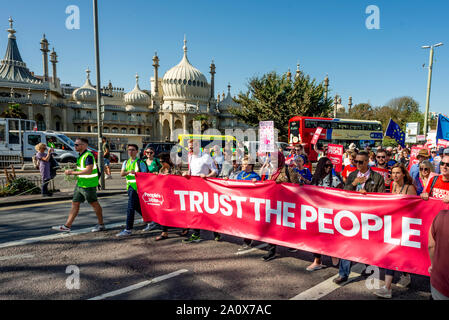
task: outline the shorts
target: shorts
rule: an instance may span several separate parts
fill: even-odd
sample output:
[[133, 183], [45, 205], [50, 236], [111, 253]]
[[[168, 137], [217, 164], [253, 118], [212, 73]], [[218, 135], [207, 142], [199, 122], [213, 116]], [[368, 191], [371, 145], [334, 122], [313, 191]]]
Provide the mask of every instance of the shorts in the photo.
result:
[[95, 202], [99, 199], [97, 199], [97, 194], [96, 187], [82, 188], [77, 185], [74, 190], [74, 193], [72, 201], [74, 202], [78, 202], [83, 203], [85, 200], [89, 203]]
[[104, 159], [104, 165], [106, 166], [110, 166], [110, 160], [105, 158]]

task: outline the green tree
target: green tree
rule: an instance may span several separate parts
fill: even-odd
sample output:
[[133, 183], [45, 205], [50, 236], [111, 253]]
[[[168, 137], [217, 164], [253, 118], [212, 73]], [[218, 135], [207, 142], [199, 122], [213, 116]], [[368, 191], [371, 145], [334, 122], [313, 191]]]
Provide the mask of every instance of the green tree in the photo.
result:
[[27, 119], [27, 115], [21, 110], [20, 105], [21, 104], [11, 104], [8, 108], [7, 110], [0, 114], [0, 117], [6, 118], [10, 118]]
[[330, 99], [324, 100], [324, 85], [320, 83], [316, 83], [315, 79], [311, 80], [309, 76], [300, 72], [299, 75], [292, 80], [285, 75], [279, 75], [275, 72], [271, 72], [259, 77], [255, 77], [249, 80], [247, 85], [248, 89], [246, 93], [241, 92], [235, 100], [242, 108], [233, 108], [229, 111], [243, 122], [253, 127], [257, 127], [260, 121], [274, 121], [275, 128], [279, 129], [279, 139], [286, 142], [288, 133], [288, 121], [291, 117], [300, 115], [309, 116], [327, 116], [332, 108], [332, 103]]
[[209, 117], [205, 115], [198, 115], [193, 118], [194, 121], [200, 121], [201, 123], [201, 132], [203, 132], [212, 127], [212, 126], [209, 120]]

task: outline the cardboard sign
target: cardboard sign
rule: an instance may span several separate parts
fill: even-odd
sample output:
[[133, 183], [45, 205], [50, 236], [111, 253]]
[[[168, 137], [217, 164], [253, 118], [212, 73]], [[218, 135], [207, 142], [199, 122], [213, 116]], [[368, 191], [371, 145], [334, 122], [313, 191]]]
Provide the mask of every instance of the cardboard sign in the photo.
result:
[[259, 122], [259, 152], [273, 152], [275, 151], [274, 130], [274, 122], [272, 121], [261, 121], [263, 122]]
[[316, 144], [318, 141], [320, 136], [323, 129], [322, 127], [317, 127], [317, 128], [311, 141], [311, 144]]

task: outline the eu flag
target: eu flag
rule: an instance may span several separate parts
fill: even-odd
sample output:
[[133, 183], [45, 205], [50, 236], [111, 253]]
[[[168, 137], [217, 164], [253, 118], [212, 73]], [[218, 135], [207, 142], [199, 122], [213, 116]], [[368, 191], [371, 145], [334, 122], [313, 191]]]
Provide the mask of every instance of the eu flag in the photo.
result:
[[400, 126], [391, 119], [390, 120], [387, 129], [385, 133], [385, 136], [388, 136], [394, 139], [403, 147], [405, 147], [405, 134], [400, 128]]
[[436, 139], [438, 144], [438, 139], [440, 139], [449, 140], [449, 118], [446, 117], [440, 114], [439, 113], [438, 120], [437, 128]]

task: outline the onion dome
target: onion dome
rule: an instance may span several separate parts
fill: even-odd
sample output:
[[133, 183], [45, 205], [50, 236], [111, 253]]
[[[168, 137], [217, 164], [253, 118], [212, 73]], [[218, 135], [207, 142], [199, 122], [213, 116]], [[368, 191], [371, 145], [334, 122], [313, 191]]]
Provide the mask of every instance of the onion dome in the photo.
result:
[[231, 87], [229, 83], [228, 85], [228, 92], [226, 97], [218, 103], [218, 107], [220, 111], [225, 112], [223, 111], [227, 111], [231, 108], [239, 108], [240, 106], [239, 104], [234, 101], [231, 95], [230, 90]]
[[128, 93], [124, 96], [124, 101], [126, 104], [126, 111], [133, 111], [135, 108], [135, 106], [148, 106], [150, 103], [150, 99], [149, 95], [142, 91], [141, 90], [138, 83], [139, 76], [136, 73], [136, 84], [133, 90]]
[[96, 102], [96, 90], [93, 86], [90, 81], [90, 72], [91, 72], [88, 68], [86, 71], [86, 81], [83, 86], [75, 90], [72, 94], [73, 99], [78, 102]]
[[187, 52], [186, 39], [184, 39], [184, 55], [180, 63], [166, 72], [163, 78], [162, 83], [164, 95], [164, 100], [168, 101], [173, 100], [173, 101], [182, 100], [191, 100], [203, 102], [208, 102], [209, 98], [209, 85], [205, 76], [199, 70], [192, 66], [187, 57]]

